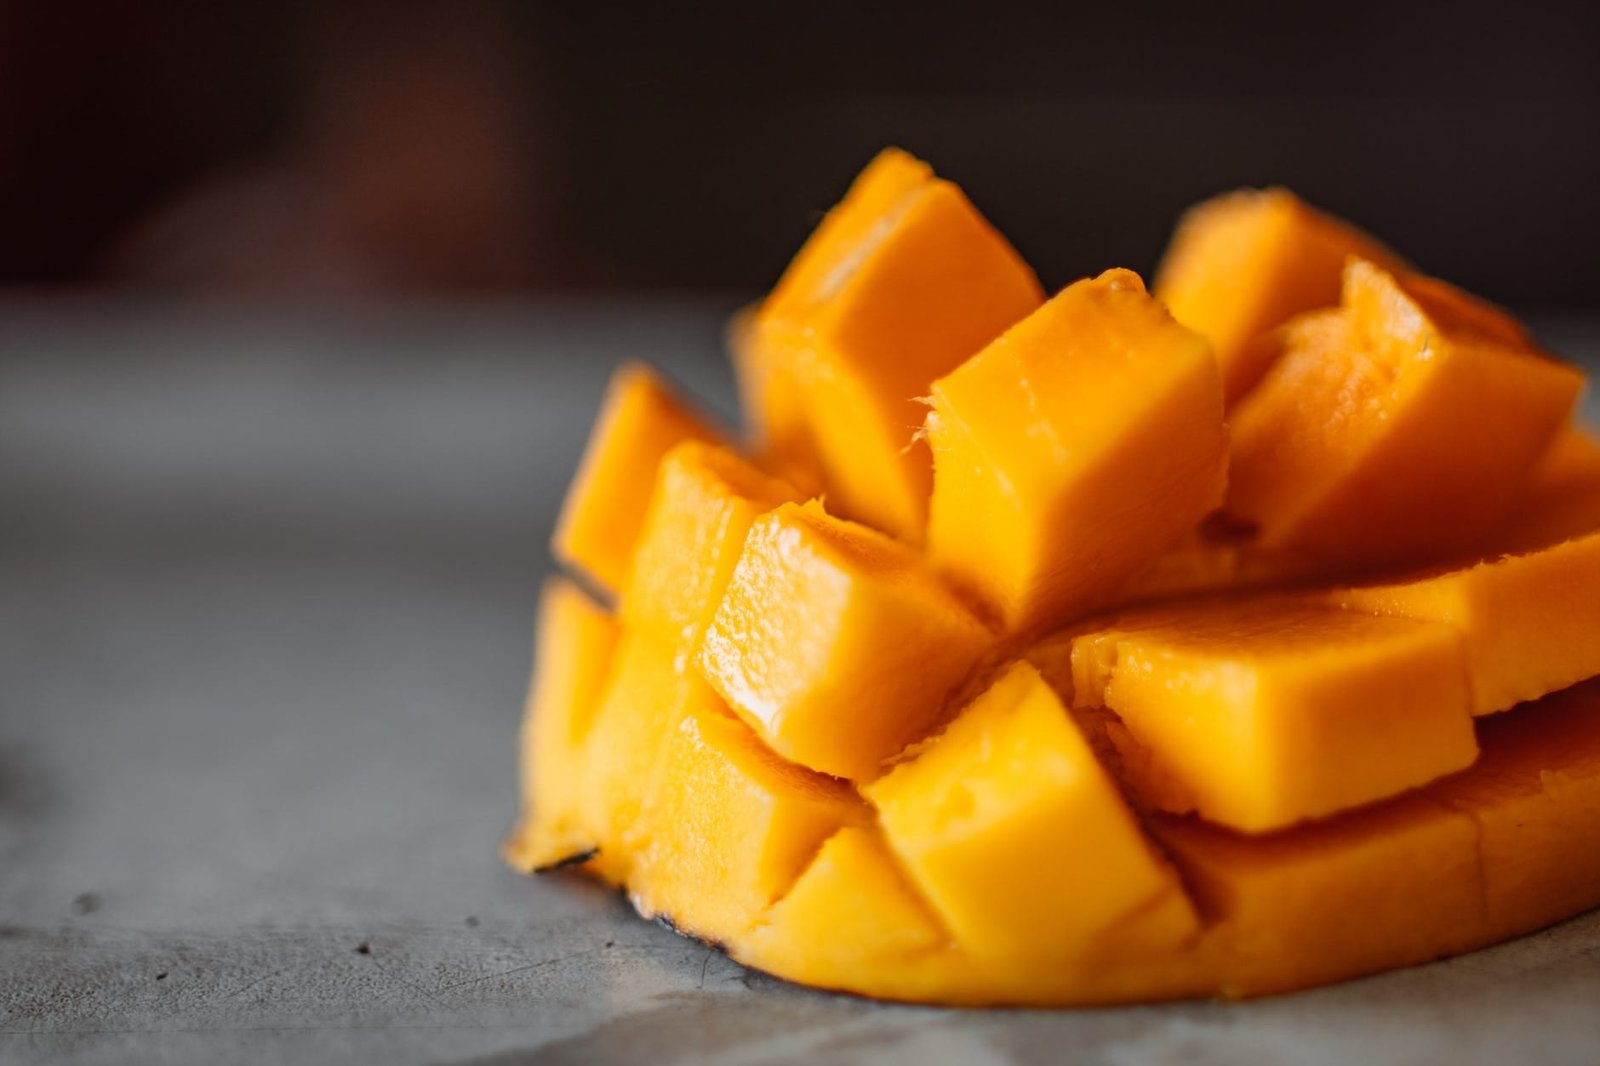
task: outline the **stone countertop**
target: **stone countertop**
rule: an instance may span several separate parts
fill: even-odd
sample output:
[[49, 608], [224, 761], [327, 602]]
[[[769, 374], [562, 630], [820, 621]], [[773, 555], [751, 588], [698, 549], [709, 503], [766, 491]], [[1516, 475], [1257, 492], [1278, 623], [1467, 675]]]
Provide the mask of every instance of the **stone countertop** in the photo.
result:
[[[732, 394], [719, 354], [722, 305], [661, 302], [320, 314], [241, 308], [178, 312], [79, 303], [0, 306], [0, 992], [0, 1061], [377, 1063], [850, 1062], [1335, 1063], [1600, 1062], [1600, 912], [1473, 956], [1300, 995], [1235, 1005], [1203, 1002], [1104, 1011], [968, 1012], [880, 1005], [792, 988], [632, 916], [616, 896], [567, 876], [533, 881], [502, 868], [495, 848], [513, 813], [517, 730], [545, 539], [609, 368], [624, 357], [653, 360], [724, 412]], [[1600, 319], [1545, 323], [1556, 348], [1596, 365]]]

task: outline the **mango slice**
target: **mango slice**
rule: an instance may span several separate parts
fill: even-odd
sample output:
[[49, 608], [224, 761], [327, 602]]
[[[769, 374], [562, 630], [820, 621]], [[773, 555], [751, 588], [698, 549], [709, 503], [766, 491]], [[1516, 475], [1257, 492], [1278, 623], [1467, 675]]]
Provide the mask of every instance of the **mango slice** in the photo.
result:
[[930, 572], [915, 553], [873, 530], [828, 516], [819, 506], [786, 504], [754, 523], [695, 660], [700, 670], [726, 701], [783, 757], [824, 773], [860, 780], [876, 776], [883, 761], [923, 734], [943, 710], [944, 701], [990, 644], [990, 633]]
[[1150, 758], [1128, 766], [1128, 783], [1147, 803], [1168, 809], [1193, 810], [1212, 822], [1250, 832], [1267, 831], [1398, 794], [1469, 765], [1477, 754], [1460, 637], [1449, 626], [1265, 599], [1163, 608], [1128, 615], [1076, 639], [1071, 647], [1074, 703], [1113, 710]]
[[581, 750], [593, 719], [619, 633], [614, 619], [571, 581], [558, 577], [548, 579], [542, 589], [536, 626], [535, 669], [527, 700], [521, 741], [522, 815], [502, 847], [507, 863], [528, 873], [583, 857], [598, 843], [579, 805]]
[[1462, 634], [1475, 715], [1491, 714], [1600, 674], [1600, 532], [1528, 554], [1505, 556], [1466, 568], [1428, 574], [1412, 579], [1333, 590], [1327, 600], [1348, 609], [1444, 623]]
[[799, 496], [786, 482], [767, 476], [726, 449], [690, 440], [675, 447], [661, 460], [655, 488], [638, 542], [630, 577], [618, 609], [625, 622], [662, 643], [684, 664], [694, 654], [728, 583], [752, 522], [762, 514]]
[[[1031, 665], [1019, 662], [1000, 675], [946, 730], [864, 792], [877, 809], [888, 843], [963, 949], [976, 957], [1068, 959], [1087, 953], [1123, 919], [1168, 897], [1183, 900], [1173, 873], [1149, 845], [1133, 815], [1059, 699]], [[1160, 911], [1165, 932], [1177, 943], [1195, 930], [1193, 914], [1184, 903]]]
[[[824, 475], [830, 509], [915, 543], [922, 541], [931, 476], [929, 453], [916, 434], [923, 413], [917, 402], [931, 383], [1040, 304], [1043, 295], [1032, 272], [954, 184], [933, 178], [898, 154], [876, 162], [798, 259], [757, 314], [745, 361], [746, 394], [760, 394], [764, 426], [783, 425], [792, 449], [814, 448]], [[803, 432], [784, 411], [794, 403], [804, 414]]]
[[613, 375], [579, 467], [565, 499], [552, 541], [552, 552], [560, 562], [581, 572], [613, 596], [623, 588], [648, 505], [656, 467], [668, 450], [685, 439], [724, 444], [723, 435], [679, 400], [656, 374], [643, 365], [629, 363], [619, 368]]
[[1234, 414], [1227, 510], [1234, 520], [1256, 528], [1260, 546], [1312, 555], [1332, 567], [1418, 560], [1481, 544], [1512, 503], [1534, 465], [1567, 419], [1583, 381], [1576, 370], [1518, 349], [1481, 345], [1477, 335], [1453, 335], [1440, 329], [1390, 274], [1369, 263], [1355, 260], [1346, 271], [1340, 310], [1316, 313], [1289, 326], [1291, 341], [1280, 362]]
[[1115, 270], [1073, 284], [947, 376], [934, 382], [926, 428], [935, 456], [935, 482], [928, 538], [929, 557], [980, 596], [1011, 630], [1063, 622], [1098, 606], [1154, 556], [1178, 540], [1222, 501], [1227, 450], [1216, 365], [1204, 339], [1174, 322], [1131, 271]]
[[1399, 258], [1368, 235], [1312, 208], [1283, 188], [1241, 190], [1214, 198], [1191, 209], [1181, 220], [1156, 275], [1155, 292], [1179, 321], [1210, 339], [1219, 360], [1226, 397], [1230, 406], [1252, 388], [1267, 370], [1273, 348], [1260, 340], [1270, 330], [1299, 314], [1335, 305], [1339, 302], [1341, 270], [1351, 255], [1394, 269], [1401, 266]]
[[545, 585], [523, 735], [521, 812], [502, 852], [520, 870], [566, 866], [624, 889], [636, 908], [780, 977], [868, 996], [950, 1004], [1091, 1004], [1284, 992], [1467, 951], [1600, 906], [1600, 440], [1570, 420], [1581, 377], [1549, 356], [1511, 314], [1442, 281], [1408, 272], [1371, 239], [1276, 190], [1221, 197], [1186, 218], [1153, 297], [1134, 273], [1113, 269], [1044, 299], [1030, 271], [953, 184], [893, 149], [873, 160], [764, 299], [729, 327], [750, 449], [741, 455], [641, 367], [619, 371], [560, 519], [555, 551], [603, 601], [563, 577]]

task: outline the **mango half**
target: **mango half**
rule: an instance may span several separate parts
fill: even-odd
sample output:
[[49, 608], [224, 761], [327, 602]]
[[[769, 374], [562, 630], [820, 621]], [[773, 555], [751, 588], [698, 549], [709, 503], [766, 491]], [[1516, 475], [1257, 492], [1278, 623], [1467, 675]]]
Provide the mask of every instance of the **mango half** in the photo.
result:
[[739, 962], [815, 987], [920, 1003], [1057, 1006], [1278, 993], [1430, 961], [1534, 930], [1600, 904], [1600, 442], [1570, 417], [1581, 380], [1505, 312], [1409, 267], [1374, 240], [1279, 191], [1231, 194], [1188, 216], [1153, 295], [1132, 271], [1112, 269], [1045, 297], [1025, 264], [955, 186], [903, 151], [874, 159], [763, 303], [729, 331], [749, 428], [738, 444], [643, 367], [619, 370], [565, 505], [553, 550], [588, 586], [557, 576], [545, 584], [523, 734], [521, 812], [502, 854], [519, 871], [574, 870], [622, 889], [640, 913], [720, 947]]

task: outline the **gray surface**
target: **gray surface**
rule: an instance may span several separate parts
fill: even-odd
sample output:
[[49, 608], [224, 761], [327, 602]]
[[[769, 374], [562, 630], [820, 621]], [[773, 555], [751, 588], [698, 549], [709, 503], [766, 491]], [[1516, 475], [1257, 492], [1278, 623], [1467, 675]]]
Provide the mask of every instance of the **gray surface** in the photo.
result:
[[[881, 1006], [789, 988], [628, 915], [617, 898], [572, 879], [529, 881], [499, 867], [494, 848], [513, 811], [515, 734], [544, 538], [609, 366], [624, 356], [655, 359], [725, 403], [715, 308], [659, 306], [283, 319], [261, 312], [175, 316], [90, 308], [0, 309], [0, 1019], [0, 1061], [177, 1062], [900, 1062], [993, 1061], [1180, 1062], [1600, 1062], [1600, 914], [1471, 957], [1308, 994], [1242, 1005], [1204, 1003], [1093, 1012], [956, 1012]], [[1594, 354], [1600, 332], [1574, 322], [1553, 335], [1570, 354]]]

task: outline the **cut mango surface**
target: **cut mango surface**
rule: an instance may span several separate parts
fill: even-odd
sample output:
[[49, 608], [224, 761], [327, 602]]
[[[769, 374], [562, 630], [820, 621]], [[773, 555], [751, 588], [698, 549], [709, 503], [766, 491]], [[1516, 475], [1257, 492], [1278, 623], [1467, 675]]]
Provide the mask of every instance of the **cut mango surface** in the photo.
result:
[[756, 421], [765, 444], [803, 465], [813, 451], [833, 510], [915, 542], [922, 538], [931, 479], [930, 456], [918, 433], [924, 411], [918, 402], [933, 382], [1040, 304], [1043, 295], [1032, 272], [954, 184], [933, 177], [930, 168], [893, 150], [876, 159], [820, 227], [755, 316], [740, 362], [744, 393], [757, 403]]
[[1574, 369], [1516, 348], [1486, 344], [1479, 333], [1452, 334], [1433, 321], [1393, 276], [1359, 259], [1346, 268], [1340, 309], [1316, 314], [1289, 326], [1291, 340], [1279, 363], [1234, 414], [1227, 511], [1233, 519], [1257, 530], [1262, 545], [1310, 554], [1337, 567], [1424, 559], [1479, 544], [1504, 518], [1538, 460], [1567, 420], [1583, 380]]
[[1157, 274], [1156, 293], [1179, 321], [1208, 338], [1216, 350], [1229, 403], [1235, 402], [1254, 386], [1267, 370], [1273, 348], [1262, 342], [1265, 334], [1297, 315], [1338, 304], [1341, 272], [1351, 255], [1391, 267], [1400, 267], [1399, 259], [1370, 236], [1308, 206], [1287, 189], [1243, 190], [1217, 197], [1193, 208], [1181, 220]]
[[614, 595], [621, 591], [630, 569], [633, 552], [648, 507], [657, 464], [674, 445], [686, 440], [723, 444], [723, 435], [676, 397], [661, 378], [643, 365], [627, 364], [614, 373], [576, 475], [566, 497], [551, 544], [555, 557]]
[[1010, 629], [1033, 627], [1103, 605], [1130, 576], [1179, 539], [1222, 501], [1227, 448], [1216, 363], [1204, 338], [1177, 324], [1131, 271], [1117, 270], [1073, 284], [933, 386], [926, 430], [935, 455], [935, 481], [928, 541], [929, 556], [979, 595]]
[[628, 366], [615, 377], [557, 528], [555, 555], [608, 599], [604, 605], [566, 577], [545, 584], [523, 732], [521, 805], [503, 855], [524, 872], [564, 866], [622, 889], [637, 909], [766, 972], [823, 988], [921, 1003], [1052, 1006], [1274, 994], [1427, 962], [1531, 931], [1600, 904], [1600, 442], [1571, 419], [1582, 376], [1552, 357], [1510, 313], [1437, 279], [1414, 274], [1374, 240], [1277, 189], [1219, 197], [1185, 218], [1151, 296], [1137, 275], [1117, 268], [1068, 285], [1047, 302], [1028, 268], [954, 185], [892, 148], [869, 164], [764, 300], [728, 330], [747, 432], [741, 448], [683, 406], [650, 371]]

